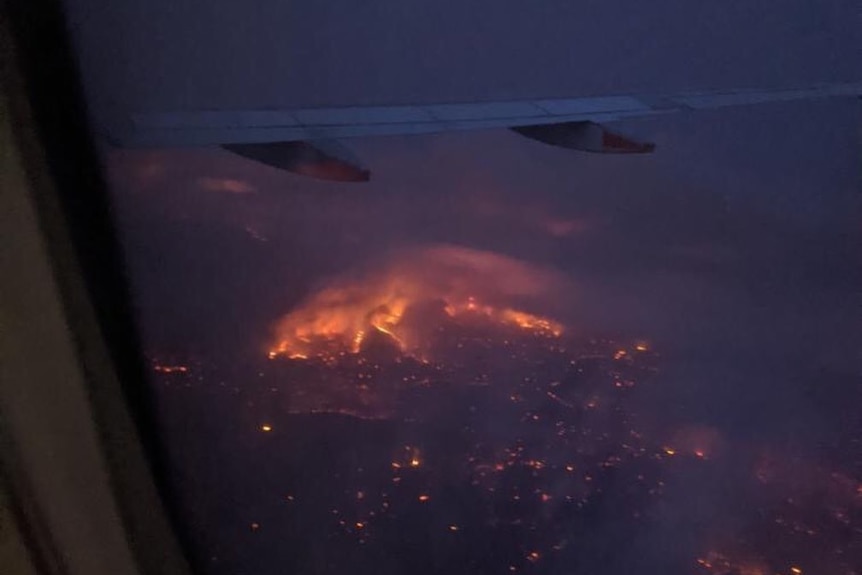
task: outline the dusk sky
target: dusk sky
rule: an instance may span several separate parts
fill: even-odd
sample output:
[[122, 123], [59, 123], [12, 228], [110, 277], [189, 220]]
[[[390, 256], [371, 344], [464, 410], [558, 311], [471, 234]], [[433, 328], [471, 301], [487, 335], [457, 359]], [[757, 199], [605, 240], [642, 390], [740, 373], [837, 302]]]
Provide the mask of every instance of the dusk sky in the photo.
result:
[[719, 3], [658, 0], [644, 6], [625, 0], [544, 1], [528, 5], [510, 0], [437, 1], [411, 0], [395, 3], [375, 0], [358, 5], [348, 0], [298, 5], [274, 0], [259, 2], [254, 11], [240, 5], [192, 0], [177, 6], [139, 1], [106, 5], [88, 0], [67, 0], [72, 28], [79, 37], [86, 79], [98, 96], [129, 101], [136, 110], [295, 108], [317, 106], [566, 97], [599, 94], [775, 86], [857, 79], [861, 49], [859, 5], [853, 0], [729, 0]]

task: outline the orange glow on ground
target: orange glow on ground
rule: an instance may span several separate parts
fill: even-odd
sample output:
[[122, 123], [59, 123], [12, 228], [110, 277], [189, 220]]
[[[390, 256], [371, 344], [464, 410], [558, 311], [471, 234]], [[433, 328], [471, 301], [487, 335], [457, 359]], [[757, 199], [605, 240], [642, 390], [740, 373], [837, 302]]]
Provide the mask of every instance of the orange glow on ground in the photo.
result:
[[449, 246], [422, 249], [396, 259], [386, 267], [360, 277], [336, 279], [282, 319], [277, 326], [275, 341], [267, 352], [270, 358], [281, 356], [299, 359], [321, 354], [320, 348], [332, 349], [332, 343], [346, 351], [359, 352], [369, 341], [374, 331], [384, 334], [403, 352], [422, 355], [423, 340], [420, 334], [428, 319], [427, 313], [438, 319], [446, 316], [458, 319], [472, 317], [519, 328], [546, 337], [560, 337], [564, 326], [551, 319], [503, 304], [528, 296], [543, 296], [557, 280], [548, 274], [518, 261], [495, 254]]
[[[349, 349], [353, 353], [358, 353], [367, 337], [367, 329], [373, 329], [390, 337], [402, 351], [420, 347], [419, 342], [408, 342], [399, 329], [404, 312], [414, 303], [422, 303], [421, 299], [410, 301], [397, 298], [394, 302], [370, 305], [375, 309], [367, 313], [361, 310], [352, 310], [348, 312], [336, 312], [321, 321], [320, 325], [312, 325], [295, 328], [296, 336], [281, 338], [267, 354], [270, 359], [283, 355], [291, 359], [307, 359], [313, 354], [314, 341], [350, 341]], [[506, 325], [516, 326], [526, 331], [549, 337], [560, 337], [563, 332], [563, 325], [551, 319], [510, 308], [496, 308], [491, 306], [475, 304], [472, 299], [465, 303], [447, 304], [444, 309], [450, 318], [463, 318], [471, 315]]]

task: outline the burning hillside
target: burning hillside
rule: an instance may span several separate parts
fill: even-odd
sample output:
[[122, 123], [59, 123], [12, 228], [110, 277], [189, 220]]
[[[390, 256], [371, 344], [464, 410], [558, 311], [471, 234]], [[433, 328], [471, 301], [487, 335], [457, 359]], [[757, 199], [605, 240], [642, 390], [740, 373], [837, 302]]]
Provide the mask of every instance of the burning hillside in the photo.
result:
[[424, 353], [434, 331], [447, 321], [474, 321], [510, 326], [548, 337], [559, 337], [564, 329], [560, 323], [532, 312], [561, 288], [561, 279], [553, 273], [499, 254], [451, 246], [434, 246], [400, 252], [383, 265], [364, 274], [346, 276], [333, 280], [282, 319], [276, 327], [276, 339], [269, 356], [306, 357], [334, 347], [355, 352], [360, 351], [371, 336], [382, 334], [404, 353]]

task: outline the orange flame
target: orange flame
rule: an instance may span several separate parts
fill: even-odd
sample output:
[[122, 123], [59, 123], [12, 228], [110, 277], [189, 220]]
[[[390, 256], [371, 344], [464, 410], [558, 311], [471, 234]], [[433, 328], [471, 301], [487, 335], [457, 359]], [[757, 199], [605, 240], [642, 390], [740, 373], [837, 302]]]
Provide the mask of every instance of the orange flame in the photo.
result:
[[[334, 343], [357, 354], [373, 332], [385, 333], [404, 353], [419, 349], [422, 343], [407, 319], [411, 313], [426, 304], [439, 305], [449, 318], [475, 316], [550, 337], [559, 337], [563, 331], [562, 325], [553, 320], [508, 306], [505, 302], [543, 297], [558, 280], [549, 273], [513, 259], [491, 253], [448, 246], [407, 251], [374, 273], [357, 278], [336, 280], [315, 294], [278, 323], [275, 344], [268, 352], [271, 358], [281, 355], [300, 357], [312, 355], [321, 343]], [[482, 294], [482, 303], [474, 296], [476, 292]]]

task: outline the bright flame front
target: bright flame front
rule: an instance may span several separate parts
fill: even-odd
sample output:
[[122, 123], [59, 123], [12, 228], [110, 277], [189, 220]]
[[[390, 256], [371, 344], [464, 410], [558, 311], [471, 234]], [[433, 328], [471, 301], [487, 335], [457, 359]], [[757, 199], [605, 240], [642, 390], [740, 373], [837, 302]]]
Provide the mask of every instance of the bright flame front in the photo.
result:
[[444, 247], [420, 250], [397, 259], [375, 273], [357, 278], [336, 280], [318, 292], [279, 322], [276, 331], [276, 341], [268, 352], [270, 356], [308, 357], [336, 350], [357, 353], [372, 340], [373, 334], [384, 334], [386, 340], [405, 353], [422, 352], [427, 343], [427, 330], [441, 321], [475, 319], [518, 328], [546, 337], [560, 337], [564, 327], [558, 322], [507, 304], [519, 300], [535, 300], [546, 294], [551, 281], [544, 272], [503, 256], [460, 248]]

